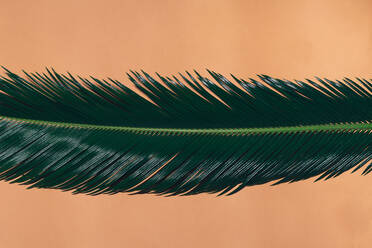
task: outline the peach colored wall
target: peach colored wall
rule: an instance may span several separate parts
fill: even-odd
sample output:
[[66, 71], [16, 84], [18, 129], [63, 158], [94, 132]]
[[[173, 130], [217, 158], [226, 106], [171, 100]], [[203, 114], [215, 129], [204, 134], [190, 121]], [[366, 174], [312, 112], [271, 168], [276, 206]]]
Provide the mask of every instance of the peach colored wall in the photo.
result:
[[[210, 68], [222, 73], [233, 73], [243, 77], [250, 77], [258, 73], [266, 73], [274, 76], [301, 79], [315, 75], [336, 78], [355, 76], [372, 77], [372, 0], [258, 1], [224, 1], [216, 0], [172, 1], [66, 0], [62, 1], [44, 0], [0, 0], [0, 63], [17, 72], [21, 70], [40, 71], [46, 66], [52, 66], [60, 72], [70, 71], [84, 76], [92, 74], [98, 77], [111, 77], [128, 82], [124, 74], [128, 69], [143, 69], [149, 72], [170, 74], [185, 70]], [[212, 195], [166, 198], [149, 195], [137, 196], [119, 195], [90, 197], [50, 190], [27, 190], [22, 186], [0, 182], [0, 247], [12, 248], [19, 247], [91, 247], [290, 247], [370, 247], [372, 243], [372, 177], [346, 174], [337, 179], [314, 184], [310, 181], [271, 187], [266, 185], [248, 188], [231, 197], [216, 197]]]

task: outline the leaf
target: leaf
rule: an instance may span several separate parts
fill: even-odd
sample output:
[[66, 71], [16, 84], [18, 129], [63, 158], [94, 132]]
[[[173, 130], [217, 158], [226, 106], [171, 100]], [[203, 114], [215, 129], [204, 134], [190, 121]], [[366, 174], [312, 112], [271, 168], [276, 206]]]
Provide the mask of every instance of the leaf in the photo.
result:
[[372, 150], [371, 146], [372, 112], [371, 82], [365, 79], [334, 81], [323, 79], [291, 82], [259, 74], [260, 81], [239, 79], [232, 75], [235, 84], [216, 72], [208, 71], [214, 82], [198, 73], [169, 77], [158, 75], [158, 80], [145, 73], [130, 72], [129, 79], [143, 96], [114, 79], [100, 80], [93, 77], [89, 79], [60, 74], [48, 69], [44, 74], [24, 72], [25, 78], [17, 75], [4, 68], [7, 75], [0, 78], [0, 180], [27, 185], [31, 188], [50, 188], [94, 195], [127, 192], [135, 194], [150, 193], [169, 195], [189, 195], [203, 193], [233, 194], [247, 186], [262, 184], [270, 182], [274, 184], [303, 180], [317, 176], [317, 180], [336, 177], [349, 170], [355, 171], [363, 167], [363, 174], [368, 174], [372, 169]]

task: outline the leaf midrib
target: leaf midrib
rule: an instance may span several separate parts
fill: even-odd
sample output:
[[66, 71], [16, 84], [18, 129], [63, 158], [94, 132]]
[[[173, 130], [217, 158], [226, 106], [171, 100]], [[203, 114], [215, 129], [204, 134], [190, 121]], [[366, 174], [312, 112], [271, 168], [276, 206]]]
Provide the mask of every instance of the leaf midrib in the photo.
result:
[[372, 130], [372, 121], [365, 122], [349, 123], [335, 123], [316, 125], [291, 126], [277, 127], [253, 128], [235, 128], [237, 129], [230, 128], [226, 129], [222, 128], [218, 129], [196, 129], [174, 128], [158, 128], [136, 127], [111, 126], [101, 125], [83, 124], [73, 123], [57, 122], [38, 120], [27, 119], [12, 117], [0, 116], [0, 120], [6, 120], [19, 122], [23, 122], [31, 124], [59, 127], [86, 129], [96, 129], [120, 131], [138, 133], [170, 133], [177, 134], [175, 133], [184, 134], [198, 134], [196, 133], [205, 134], [248, 134], [271, 133], [290, 132], [313, 131], [321, 131], [344, 130]]

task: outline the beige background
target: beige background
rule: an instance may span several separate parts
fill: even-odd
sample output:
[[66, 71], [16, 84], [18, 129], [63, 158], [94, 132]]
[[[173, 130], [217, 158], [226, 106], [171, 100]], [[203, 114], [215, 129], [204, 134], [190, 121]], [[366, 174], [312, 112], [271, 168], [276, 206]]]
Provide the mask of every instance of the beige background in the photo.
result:
[[[68, 71], [86, 76], [111, 77], [127, 82], [124, 72], [130, 69], [143, 69], [152, 73], [173, 74], [184, 70], [209, 68], [222, 73], [234, 73], [242, 77], [251, 77], [258, 73], [266, 73], [274, 76], [301, 79], [315, 75], [328, 77], [333, 79], [348, 76], [372, 77], [372, 0], [336, 1], [215, 1], [102, 1], [0, 0], [0, 63], [17, 72], [21, 70], [40, 71], [46, 66], [52, 66], [60, 72]], [[337, 179], [314, 184], [310, 181], [271, 187], [267, 185], [249, 188], [231, 197], [216, 197], [212, 195], [166, 198], [149, 195], [139, 196], [118, 195], [91, 197], [50, 190], [25, 190], [24, 186], [0, 182], [0, 247], [166, 247], [370, 247], [372, 243], [372, 177], [346, 174]]]

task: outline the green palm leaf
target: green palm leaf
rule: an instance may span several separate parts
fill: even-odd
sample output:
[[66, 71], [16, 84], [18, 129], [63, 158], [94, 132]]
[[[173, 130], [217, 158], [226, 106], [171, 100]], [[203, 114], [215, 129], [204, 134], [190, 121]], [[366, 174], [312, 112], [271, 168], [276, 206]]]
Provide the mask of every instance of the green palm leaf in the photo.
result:
[[0, 79], [0, 180], [27, 185], [31, 188], [51, 188], [95, 195], [104, 193], [113, 194], [120, 192], [165, 194], [170, 195], [187, 195], [205, 192], [211, 193], [232, 194], [247, 186], [271, 182], [275, 184], [302, 180], [317, 176], [317, 180], [333, 178], [349, 170], [355, 171], [363, 167], [363, 175], [371, 172], [372, 142], [372, 82], [364, 79], [334, 81], [323, 79], [290, 82], [259, 74], [260, 81], [239, 79], [232, 75], [234, 83], [217, 73], [208, 71], [214, 82], [198, 73], [168, 77], [157, 75], [158, 80], [145, 73], [131, 72], [128, 76], [141, 95], [113, 79], [101, 80], [92, 77], [88, 79], [57, 73], [53, 70], [46, 73], [26, 73], [21, 77], [4, 68], [7, 72]]

